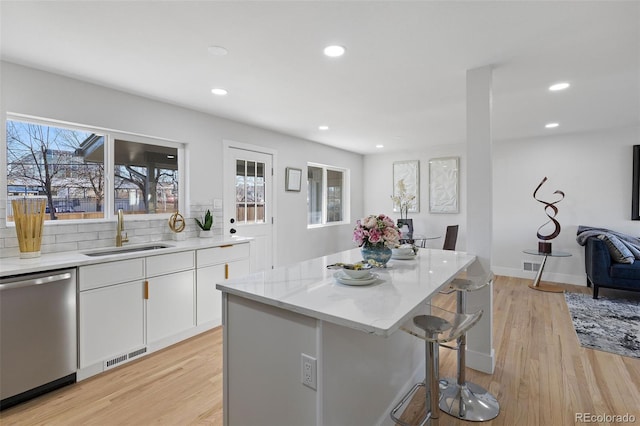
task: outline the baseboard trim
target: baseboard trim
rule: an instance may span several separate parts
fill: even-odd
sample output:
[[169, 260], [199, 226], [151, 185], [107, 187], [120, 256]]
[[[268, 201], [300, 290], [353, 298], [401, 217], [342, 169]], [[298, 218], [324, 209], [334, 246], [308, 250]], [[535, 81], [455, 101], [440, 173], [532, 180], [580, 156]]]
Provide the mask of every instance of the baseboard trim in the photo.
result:
[[467, 349], [466, 352], [466, 366], [475, 370], [485, 373], [489, 374], [493, 374], [495, 369], [495, 351], [492, 347], [491, 354], [488, 354], [474, 351]]
[[[542, 281], [564, 284], [569, 284], [581, 286], [586, 286], [586, 274], [577, 275], [549, 272], [545, 270], [542, 277]], [[536, 272], [525, 271], [514, 268], [492, 266], [492, 271], [497, 275], [534, 280]]]

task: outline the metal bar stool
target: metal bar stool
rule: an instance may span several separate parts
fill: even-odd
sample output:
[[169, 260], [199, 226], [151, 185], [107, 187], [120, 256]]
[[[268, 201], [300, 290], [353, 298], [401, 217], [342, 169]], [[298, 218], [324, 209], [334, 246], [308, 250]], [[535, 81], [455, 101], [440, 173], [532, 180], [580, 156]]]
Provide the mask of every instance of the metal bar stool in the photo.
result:
[[402, 330], [425, 341], [425, 381], [415, 384], [392, 410], [390, 415], [393, 421], [404, 426], [410, 426], [398, 418], [398, 412], [413, 396], [420, 387], [425, 387], [425, 414], [419, 426], [425, 425], [431, 419], [435, 420], [439, 418], [438, 400], [439, 396], [439, 345], [457, 339], [478, 322], [482, 314], [482, 310], [473, 314], [455, 313], [433, 306], [427, 305], [427, 313], [416, 316], [410, 321], [401, 326]]
[[[495, 397], [479, 385], [466, 381], [466, 331], [457, 338], [457, 347], [451, 348], [457, 350], [457, 378], [445, 378], [440, 380], [440, 395], [439, 406], [442, 411], [457, 418], [469, 421], [486, 421], [495, 418], [499, 413], [499, 404]], [[451, 282], [450, 287], [457, 292], [457, 314], [464, 314], [466, 310], [466, 292], [475, 291], [485, 287], [495, 278], [492, 272], [488, 275], [483, 277], [472, 277], [467, 279], [457, 278]]]

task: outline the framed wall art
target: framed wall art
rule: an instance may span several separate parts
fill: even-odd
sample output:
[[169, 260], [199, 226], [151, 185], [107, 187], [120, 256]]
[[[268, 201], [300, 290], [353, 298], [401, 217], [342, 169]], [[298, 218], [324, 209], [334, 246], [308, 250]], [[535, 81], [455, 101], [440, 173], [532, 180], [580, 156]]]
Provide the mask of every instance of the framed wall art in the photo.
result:
[[285, 191], [292, 191], [297, 192], [301, 191], [301, 182], [302, 170], [297, 168], [293, 168], [287, 167], [285, 177]]
[[[401, 198], [406, 200], [411, 199], [407, 204], [404, 212], [405, 216], [407, 212], [419, 212], [419, 160], [409, 160], [407, 161], [398, 161], [393, 163], [393, 199], [398, 200]], [[394, 202], [393, 212], [400, 212], [400, 208], [399, 203]]]
[[437, 158], [429, 160], [429, 213], [459, 213], [459, 157], [447, 157], [445, 158]]

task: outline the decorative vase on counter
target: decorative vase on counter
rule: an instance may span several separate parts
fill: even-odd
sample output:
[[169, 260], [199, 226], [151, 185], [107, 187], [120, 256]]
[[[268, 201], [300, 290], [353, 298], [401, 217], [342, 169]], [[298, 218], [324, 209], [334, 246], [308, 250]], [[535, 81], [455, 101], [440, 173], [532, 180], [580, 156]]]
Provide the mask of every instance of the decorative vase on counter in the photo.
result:
[[392, 250], [384, 245], [368, 245], [366, 244], [361, 247], [361, 252], [362, 256], [365, 261], [372, 260], [385, 266], [390, 259], [392, 255]]

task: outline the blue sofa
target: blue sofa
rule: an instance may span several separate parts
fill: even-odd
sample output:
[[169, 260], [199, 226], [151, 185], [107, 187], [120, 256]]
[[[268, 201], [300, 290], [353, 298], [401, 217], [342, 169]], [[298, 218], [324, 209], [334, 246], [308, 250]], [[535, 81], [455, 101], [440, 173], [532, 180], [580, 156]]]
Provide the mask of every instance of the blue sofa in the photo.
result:
[[613, 262], [609, 251], [604, 241], [592, 236], [586, 240], [585, 249], [585, 266], [587, 277], [587, 286], [593, 286], [593, 298], [598, 299], [598, 292], [600, 287], [610, 288], [633, 291], [640, 291], [640, 259], [631, 264]]

